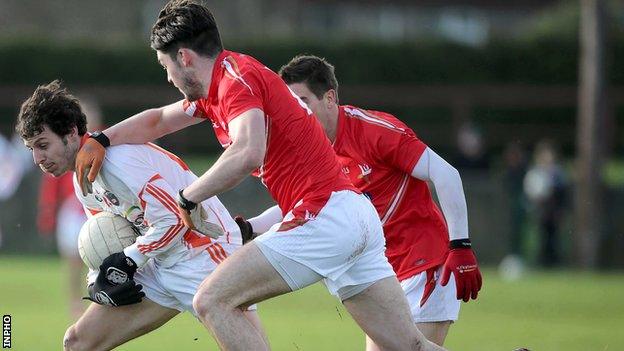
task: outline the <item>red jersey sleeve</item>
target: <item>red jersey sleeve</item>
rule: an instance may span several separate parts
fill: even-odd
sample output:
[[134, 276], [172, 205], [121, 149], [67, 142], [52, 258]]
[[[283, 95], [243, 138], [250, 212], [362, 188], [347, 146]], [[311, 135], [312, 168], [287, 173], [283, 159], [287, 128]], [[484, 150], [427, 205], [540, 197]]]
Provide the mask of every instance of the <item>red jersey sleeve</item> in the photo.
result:
[[239, 69], [235, 61], [230, 56], [223, 60], [224, 70], [224, 75], [220, 84], [219, 91], [219, 98], [223, 120], [227, 123], [248, 110], [256, 108], [263, 110], [262, 87], [258, 72], [253, 68], [249, 68], [243, 72]]
[[399, 129], [393, 129], [377, 127], [380, 131], [374, 141], [373, 148], [380, 161], [387, 163], [407, 174], [411, 174], [413, 169], [417, 163], [427, 146], [417, 137], [413, 131], [404, 125]]

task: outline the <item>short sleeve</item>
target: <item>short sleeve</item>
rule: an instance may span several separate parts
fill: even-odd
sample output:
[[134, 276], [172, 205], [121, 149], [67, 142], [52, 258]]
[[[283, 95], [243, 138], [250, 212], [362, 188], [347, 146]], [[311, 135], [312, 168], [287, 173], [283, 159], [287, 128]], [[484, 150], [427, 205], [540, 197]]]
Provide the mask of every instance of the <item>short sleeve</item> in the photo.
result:
[[191, 102], [186, 99], [184, 99], [182, 103], [182, 106], [184, 113], [190, 117], [201, 118], [208, 118], [208, 114], [205, 111], [200, 103], [196, 101]]
[[263, 110], [262, 92], [259, 74], [256, 70], [250, 68], [245, 72], [241, 73], [231, 61], [227, 59], [223, 61], [224, 69], [224, 76], [219, 89], [219, 95], [222, 117], [225, 123], [229, 122], [246, 111], [256, 108]]
[[380, 132], [374, 140], [374, 147], [376, 155], [379, 157], [380, 161], [391, 164], [394, 168], [398, 169], [406, 173], [410, 174], [420, 158], [422, 154], [428, 146], [420, 140], [411, 129], [405, 128], [402, 130], [394, 130], [381, 127], [377, 127], [384, 130]]

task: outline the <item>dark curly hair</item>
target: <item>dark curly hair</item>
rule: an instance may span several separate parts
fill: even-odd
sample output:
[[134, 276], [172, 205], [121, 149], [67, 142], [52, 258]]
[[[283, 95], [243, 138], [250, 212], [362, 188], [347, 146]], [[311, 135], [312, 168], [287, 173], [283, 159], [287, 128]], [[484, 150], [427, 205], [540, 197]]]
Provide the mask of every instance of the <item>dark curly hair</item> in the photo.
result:
[[72, 95], [64, 88], [59, 80], [55, 80], [48, 84], [38, 86], [32, 95], [22, 103], [15, 128], [16, 132], [24, 139], [29, 139], [41, 133], [46, 125], [58, 136], [63, 137], [71, 132], [72, 128], [77, 127], [78, 133], [81, 136], [85, 134], [87, 130], [86, 123], [86, 117], [81, 108], [78, 99]]
[[336, 90], [336, 96], [338, 96], [338, 82], [335, 75], [333, 66], [323, 58], [311, 55], [297, 55], [288, 63], [280, 68], [279, 73], [281, 77], [287, 84], [304, 83], [317, 98], [321, 99], [324, 94], [331, 89]]
[[196, 1], [186, 0], [171, 0], [160, 12], [158, 18], [151, 31], [150, 44], [153, 49], [161, 51], [168, 54], [174, 59], [178, 49], [182, 47], [189, 48], [202, 55], [213, 58], [223, 51], [223, 47], [215, 19], [209, 9]]

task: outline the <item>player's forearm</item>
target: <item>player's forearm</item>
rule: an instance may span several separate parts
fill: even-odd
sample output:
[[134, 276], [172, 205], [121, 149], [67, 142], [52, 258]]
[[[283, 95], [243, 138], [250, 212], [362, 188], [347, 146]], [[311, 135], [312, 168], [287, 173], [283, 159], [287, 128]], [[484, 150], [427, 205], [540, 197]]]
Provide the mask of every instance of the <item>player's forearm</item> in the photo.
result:
[[162, 117], [162, 108], [156, 108], [143, 111], [128, 118], [104, 130], [103, 133], [110, 139], [111, 145], [125, 144], [143, 144], [154, 140], [167, 134]]
[[279, 222], [283, 220], [282, 212], [278, 205], [276, 205], [266, 210], [258, 216], [248, 219], [253, 229], [254, 233], [259, 234], [263, 233], [269, 230], [274, 224]]
[[232, 188], [241, 182], [247, 176], [262, 164], [262, 158], [260, 158], [259, 152], [248, 147], [234, 143], [226, 149], [213, 166], [184, 190], [184, 197], [193, 202], [198, 203]]
[[156, 220], [158, 223], [150, 227], [144, 235], [138, 236], [135, 243], [127, 247], [123, 250], [125, 255], [133, 259], [139, 269], [147, 263], [150, 258], [161, 257], [166, 257], [170, 249], [178, 243], [177, 237], [183, 235], [185, 228], [182, 223], [178, 222], [169, 216], [169, 217]]
[[461, 178], [457, 170], [428, 147], [414, 169], [411, 175], [417, 178], [423, 180], [431, 181], [434, 185], [442, 211], [448, 226], [450, 240], [469, 238], [468, 228], [467, 207], [464, 193]]

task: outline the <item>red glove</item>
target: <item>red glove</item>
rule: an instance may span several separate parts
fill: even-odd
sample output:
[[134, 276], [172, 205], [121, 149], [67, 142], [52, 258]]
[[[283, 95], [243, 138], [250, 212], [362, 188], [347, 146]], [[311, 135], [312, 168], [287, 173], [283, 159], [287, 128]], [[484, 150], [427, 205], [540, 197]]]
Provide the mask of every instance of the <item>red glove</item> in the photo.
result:
[[471, 244], [469, 239], [452, 240], [450, 244], [451, 249], [443, 266], [441, 285], [446, 286], [450, 278], [451, 271], [455, 278], [457, 293], [457, 300], [461, 299], [465, 302], [469, 302], [470, 298], [475, 299], [482, 285], [482, 278], [474, 252], [471, 248]]

